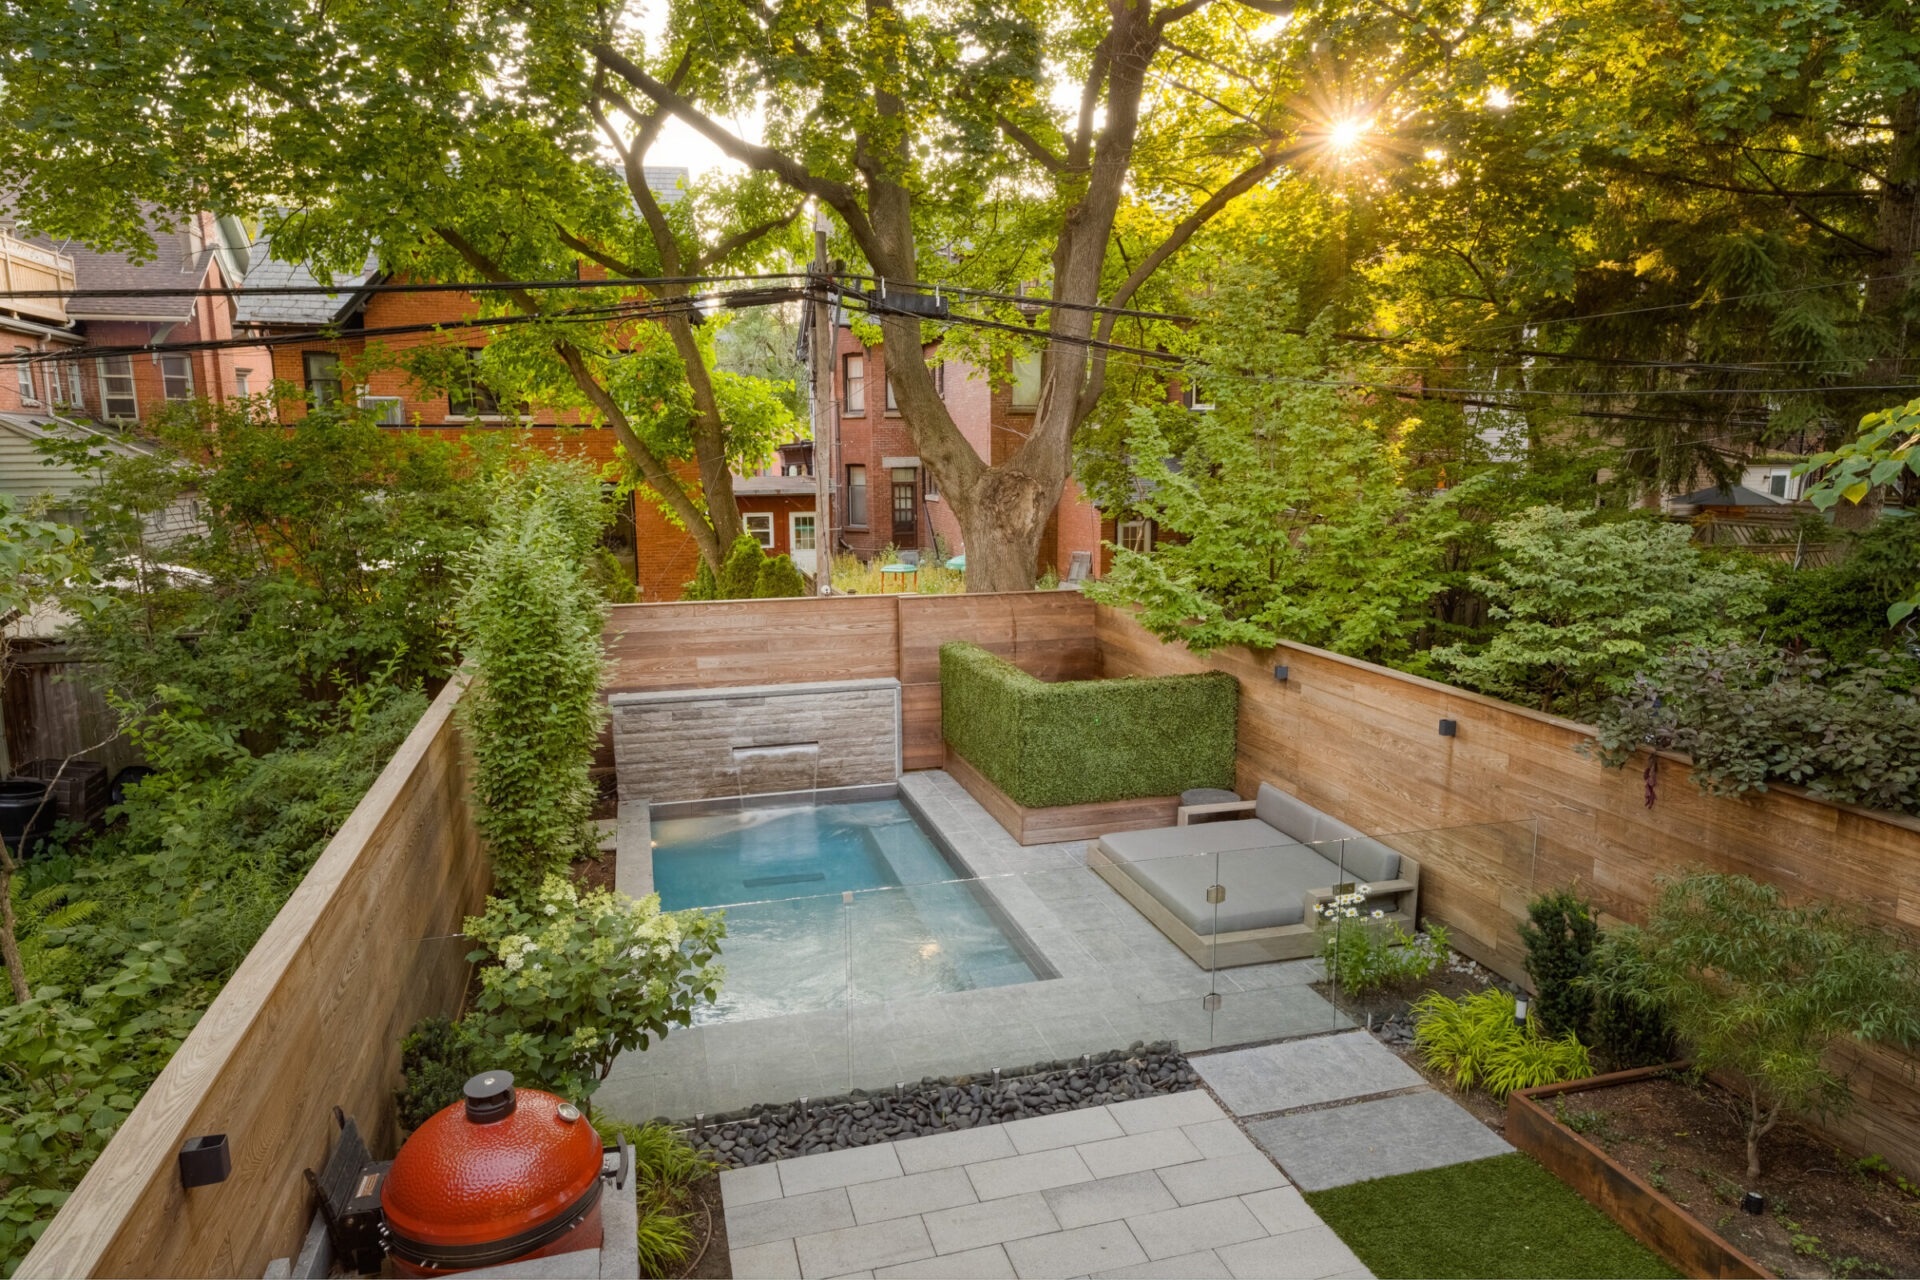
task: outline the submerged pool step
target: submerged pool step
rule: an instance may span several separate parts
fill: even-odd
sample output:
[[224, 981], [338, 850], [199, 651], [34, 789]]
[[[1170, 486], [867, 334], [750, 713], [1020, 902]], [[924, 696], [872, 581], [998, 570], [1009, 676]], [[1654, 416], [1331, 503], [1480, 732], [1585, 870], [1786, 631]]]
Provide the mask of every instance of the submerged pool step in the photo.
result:
[[743, 886], [747, 888], [759, 888], [822, 881], [826, 878], [823, 873], [809, 873], [750, 878], [742, 881]]

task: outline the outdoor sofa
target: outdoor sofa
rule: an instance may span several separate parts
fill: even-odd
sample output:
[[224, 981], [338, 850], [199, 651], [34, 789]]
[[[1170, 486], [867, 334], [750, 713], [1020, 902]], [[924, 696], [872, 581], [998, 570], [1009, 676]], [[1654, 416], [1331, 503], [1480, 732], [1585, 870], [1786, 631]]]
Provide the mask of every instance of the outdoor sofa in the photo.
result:
[[1205, 970], [1307, 957], [1317, 951], [1315, 908], [1349, 885], [1367, 887], [1363, 916], [1377, 908], [1411, 932], [1417, 916], [1420, 865], [1414, 859], [1270, 785], [1261, 784], [1256, 800], [1180, 807], [1175, 827], [1110, 833], [1088, 843], [1087, 864]]

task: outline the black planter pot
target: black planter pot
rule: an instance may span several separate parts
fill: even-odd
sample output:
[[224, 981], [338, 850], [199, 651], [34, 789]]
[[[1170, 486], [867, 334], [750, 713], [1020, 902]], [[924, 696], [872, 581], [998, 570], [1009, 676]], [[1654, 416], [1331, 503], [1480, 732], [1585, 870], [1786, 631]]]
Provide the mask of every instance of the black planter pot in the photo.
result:
[[33, 779], [11, 778], [0, 781], [0, 837], [15, 857], [23, 859], [36, 853], [57, 818], [57, 807], [50, 796], [48, 783]]

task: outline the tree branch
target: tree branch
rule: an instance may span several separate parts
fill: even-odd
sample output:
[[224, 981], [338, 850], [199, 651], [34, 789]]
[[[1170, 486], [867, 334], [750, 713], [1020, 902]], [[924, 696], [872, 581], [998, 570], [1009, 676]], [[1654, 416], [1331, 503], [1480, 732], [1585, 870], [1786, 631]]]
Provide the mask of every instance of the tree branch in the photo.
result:
[[1068, 162], [1059, 156], [1003, 113], [996, 113], [996, 121], [1002, 132], [1047, 169], [1057, 175], [1071, 171]]
[[694, 265], [695, 272], [703, 272], [748, 245], [792, 223], [802, 211], [803, 205], [798, 205], [783, 215], [743, 229], [723, 239], [711, 249], [701, 254]]
[[557, 235], [563, 243], [584, 257], [597, 263], [617, 276], [629, 278], [644, 277], [647, 273], [633, 264], [620, 260], [602, 248], [556, 224]]

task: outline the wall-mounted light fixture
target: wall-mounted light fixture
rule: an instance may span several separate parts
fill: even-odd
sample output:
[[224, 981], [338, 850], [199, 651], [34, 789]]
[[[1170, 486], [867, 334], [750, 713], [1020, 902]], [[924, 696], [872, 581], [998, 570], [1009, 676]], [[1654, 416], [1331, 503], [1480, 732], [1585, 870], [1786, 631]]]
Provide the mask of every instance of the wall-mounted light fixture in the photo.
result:
[[225, 1134], [195, 1136], [183, 1144], [178, 1154], [179, 1173], [183, 1187], [189, 1189], [224, 1182], [231, 1173], [231, 1149]]
[[1289, 678], [1289, 667], [1285, 664], [1280, 664], [1273, 667], [1273, 677], [1276, 682], [1286, 682]]
[[1457, 737], [1457, 723], [1454, 719], [1442, 718], [1439, 722], [1439, 735], [1445, 737]]

